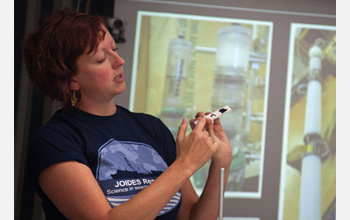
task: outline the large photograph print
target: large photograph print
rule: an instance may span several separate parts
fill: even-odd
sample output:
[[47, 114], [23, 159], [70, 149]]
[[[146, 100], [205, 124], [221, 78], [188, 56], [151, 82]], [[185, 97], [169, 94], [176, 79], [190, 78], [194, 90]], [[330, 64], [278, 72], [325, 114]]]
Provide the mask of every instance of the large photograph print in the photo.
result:
[[292, 220], [296, 219], [303, 220], [335, 219], [336, 195], [336, 28], [332, 26], [301, 24], [292, 24], [291, 31], [287, 80], [283, 148], [281, 170], [279, 220]]
[[[221, 121], [228, 137], [233, 151], [231, 168], [225, 198], [261, 198], [264, 159], [265, 129], [267, 107], [270, 58], [273, 26], [271, 22], [175, 14], [140, 11], [138, 15], [134, 53], [130, 109], [136, 112], [145, 112], [159, 117], [170, 129], [175, 138], [182, 118], [192, 119], [199, 110], [204, 112], [215, 110], [227, 105], [233, 110], [221, 117]], [[193, 175], [191, 180], [198, 194], [202, 192], [208, 171], [208, 163]]]

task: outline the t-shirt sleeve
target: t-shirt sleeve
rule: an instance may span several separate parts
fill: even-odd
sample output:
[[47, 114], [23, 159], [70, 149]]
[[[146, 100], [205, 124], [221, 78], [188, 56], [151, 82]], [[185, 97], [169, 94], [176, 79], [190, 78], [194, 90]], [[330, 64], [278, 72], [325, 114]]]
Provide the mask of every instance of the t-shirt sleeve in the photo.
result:
[[62, 162], [69, 161], [76, 161], [88, 165], [88, 163], [84, 153], [84, 149], [79, 141], [76, 134], [71, 130], [62, 128], [60, 129], [50, 128], [45, 127], [38, 131], [33, 137], [30, 142], [29, 168], [31, 177], [34, 183], [37, 184], [37, 178], [40, 172], [51, 165]]

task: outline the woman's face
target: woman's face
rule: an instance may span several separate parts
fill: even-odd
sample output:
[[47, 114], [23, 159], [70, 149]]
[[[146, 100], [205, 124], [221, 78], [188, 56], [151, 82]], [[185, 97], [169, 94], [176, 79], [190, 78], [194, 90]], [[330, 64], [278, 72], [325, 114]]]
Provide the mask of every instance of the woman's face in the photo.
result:
[[122, 93], [126, 88], [126, 85], [123, 70], [123, 66], [125, 63], [124, 59], [118, 55], [116, 46], [113, 38], [107, 30], [104, 40], [100, 42], [97, 50], [88, 54], [84, 54], [77, 59], [78, 71], [77, 75], [72, 78], [71, 87], [74, 90], [80, 90], [81, 98], [80, 102], [91, 102], [95, 103], [101, 101], [109, 101], [117, 95]]

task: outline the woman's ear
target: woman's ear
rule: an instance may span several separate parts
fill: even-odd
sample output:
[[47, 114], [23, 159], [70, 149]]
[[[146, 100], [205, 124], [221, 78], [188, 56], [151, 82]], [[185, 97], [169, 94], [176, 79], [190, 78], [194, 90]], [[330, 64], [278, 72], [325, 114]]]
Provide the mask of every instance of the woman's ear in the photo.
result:
[[78, 91], [80, 87], [79, 83], [76, 81], [75, 77], [72, 77], [70, 85], [71, 90], [76, 91]]

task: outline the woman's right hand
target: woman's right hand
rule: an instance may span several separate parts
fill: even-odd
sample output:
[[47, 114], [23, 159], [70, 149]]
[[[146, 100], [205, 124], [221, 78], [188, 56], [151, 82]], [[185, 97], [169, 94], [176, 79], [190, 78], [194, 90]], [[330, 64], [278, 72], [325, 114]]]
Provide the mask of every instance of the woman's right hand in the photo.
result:
[[[219, 143], [215, 140], [216, 139], [208, 134], [213, 131], [207, 131], [206, 126], [207, 123], [212, 123], [212, 121], [208, 119], [204, 118], [200, 118], [197, 124], [190, 134], [186, 136], [187, 120], [184, 118], [179, 128], [178, 133], [176, 140], [177, 154], [177, 160], [180, 160], [186, 169], [190, 169], [193, 173], [205, 164], [217, 151], [219, 147]], [[213, 126], [208, 126], [212, 129], [213, 129]]]

